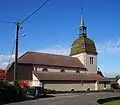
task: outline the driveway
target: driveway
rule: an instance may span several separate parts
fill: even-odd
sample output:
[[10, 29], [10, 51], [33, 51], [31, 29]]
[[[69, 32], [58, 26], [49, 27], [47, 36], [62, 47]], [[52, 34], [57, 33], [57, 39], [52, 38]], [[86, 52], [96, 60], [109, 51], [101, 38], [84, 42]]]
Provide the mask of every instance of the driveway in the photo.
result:
[[120, 96], [120, 93], [110, 92], [109, 93], [105, 92], [106, 93], [88, 93], [90, 94], [77, 93], [61, 94], [56, 94], [56, 97], [48, 98], [43, 98], [34, 100], [30, 100], [16, 103], [5, 104], [8, 105], [100, 105], [96, 103], [97, 100], [103, 98], [113, 97]]

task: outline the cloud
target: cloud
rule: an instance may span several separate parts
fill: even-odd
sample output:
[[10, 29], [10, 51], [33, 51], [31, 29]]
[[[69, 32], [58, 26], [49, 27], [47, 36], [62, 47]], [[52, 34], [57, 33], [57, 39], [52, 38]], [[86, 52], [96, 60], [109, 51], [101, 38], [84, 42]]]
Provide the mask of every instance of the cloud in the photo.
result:
[[98, 43], [96, 44], [97, 50], [99, 54], [98, 55], [98, 65], [101, 69], [105, 75], [105, 76], [114, 77], [115, 75], [120, 73], [119, 71], [120, 71], [119, 61], [120, 55], [120, 38], [117, 39], [113, 38], [114, 39], [110, 39], [106, 41], [103, 43]]
[[[112, 40], [114, 39], [111, 40], [108, 40], [103, 43], [96, 43], [97, 50], [99, 54], [98, 59], [98, 66], [100, 66], [101, 70], [103, 70], [106, 75], [110, 75], [111, 77], [111, 74], [109, 74], [110, 70], [111, 67], [111, 69], [115, 69], [114, 67], [118, 67], [117, 64], [117, 62], [116, 64], [114, 60], [114, 65], [113, 67], [113, 64], [111, 64], [105, 63], [108, 62], [110, 63], [108, 57], [112, 59], [112, 55], [114, 59], [114, 55], [116, 55], [120, 53], [120, 39], [114, 40], [116, 39]], [[32, 50], [36, 52], [49, 53], [54, 54], [65, 55], [69, 55], [70, 51], [70, 46], [64, 45], [60, 43], [60, 44], [48, 46], [44, 47], [46, 48], [36, 49]], [[0, 68], [6, 68], [8, 64], [10, 57], [10, 55], [0, 55]], [[12, 55], [11, 60], [11, 62], [14, 61], [14, 55]], [[18, 54], [21, 55], [24, 53], [24, 52], [20, 53]], [[117, 70], [116, 71], [117, 73]]]
[[[50, 46], [45, 48], [34, 50], [36, 52], [49, 53], [54, 54], [65, 55], [69, 55], [69, 50], [71, 49], [67, 46], [59, 45], [52, 45], [54, 46]], [[10, 63], [14, 61], [14, 57], [16, 57], [14, 55], [10, 56], [11, 55], [0, 55], [0, 68], [1, 68], [5, 69], [8, 65]], [[25, 54], [20, 52], [19, 55], [20, 56], [23, 54]], [[11, 60], [10, 58], [11, 56]]]
[[[14, 61], [15, 55], [10, 56], [12, 55], [0, 55], [0, 68], [6, 69], [6, 68], [8, 65], [9, 64]], [[19, 53], [18, 57], [22, 55], [24, 53]]]
[[120, 39], [116, 39], [118, 40], [108, 40], [101, 44], [97, 44], [97, 49], [99, 53], [119, 53], [120, 51]]
[[4, 68], [5, 69], [9, 63], [12, 63], [10, 62], [14, 61], [14, 55], [10, 56], [11, 55], [0, 55], [0, 68]]
[[36, 52], [40, 52], [54, 54], [65, 55], [69, 55], [70, 49], [68, 46], [58, 45], [53, 45], [55, 46], [46, 47], [48, 48], [40, 49], [36, 50]]

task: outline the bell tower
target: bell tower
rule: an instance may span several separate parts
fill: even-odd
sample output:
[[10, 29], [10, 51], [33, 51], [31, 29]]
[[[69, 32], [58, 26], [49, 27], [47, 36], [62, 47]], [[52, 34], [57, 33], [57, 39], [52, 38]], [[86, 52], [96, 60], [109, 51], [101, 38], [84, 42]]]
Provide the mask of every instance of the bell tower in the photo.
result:
[[79, 27], [79, 35], [78, 39], [75, 40], [72, 44], [70, 55], [70, 56], [75, 57], [76, 57], [81, 61], [88, 71], [88, 72], [97, 73], [97, 54], [98, 54], [96, 50], [96, 47], [94, 41], [88, 38], [87, 35], [87, 27], [85, 25], [83, 13], [83, 9], [82, 8], [81, 23]]

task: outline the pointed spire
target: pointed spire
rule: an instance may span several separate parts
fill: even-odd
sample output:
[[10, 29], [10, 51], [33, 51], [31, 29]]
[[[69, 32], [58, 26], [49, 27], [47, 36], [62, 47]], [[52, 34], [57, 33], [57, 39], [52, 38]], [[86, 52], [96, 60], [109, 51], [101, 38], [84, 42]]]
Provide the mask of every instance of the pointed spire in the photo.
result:
[[83, 6], [81, 9], [82, 14], [81, 17], [81, 26], [85, 26], [83, 13]]
[[81, 36], [81, 35], [86, 37], [87, 33], [86, 29], [87, 27], [85, 25], [83, 13], [83, 7], [81, 7], [81, 23], [79, 27], [79, 36]]

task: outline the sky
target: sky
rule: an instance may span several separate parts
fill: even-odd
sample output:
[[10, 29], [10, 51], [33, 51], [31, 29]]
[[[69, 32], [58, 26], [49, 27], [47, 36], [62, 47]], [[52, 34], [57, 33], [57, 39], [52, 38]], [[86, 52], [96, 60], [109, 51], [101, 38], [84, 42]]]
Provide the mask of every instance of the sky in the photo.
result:
[[[69, 55], [69, 53], [71, 46], [72, 42], [79, 37], [79, 33], [78, 28], [80, 24], [81, 12], [81, 7], [82, 5], [84, 9], [84, 13], [85, 23], [87, 27], [87, 36], [93, 40], [95, 42], [98, 54], [98, 66], [105, 76], [109, 77], [113, 77], [118, 74], [120, 74], [120, 18], [120, 1], [118, 0], [51, 0], [35, 14], [21, 25], [23, 27], [20, 29], [19, 36], [19, 56], [23, 54], [27, 51], [34, 51], [38, 52], [51, 53], [65, 55]], [[22, 22], [20, 21], [22, 21], [40, 6], [46, 0], [0, 0], [0, 21]], [[8, 64], [10, 60], [11, 62], [14, 58], [14, 52], [12, 56], [13, 57], [10, 57], [13, 47], [15, 40], [16, 29], [16, 25], [14, 24], [8, 23], [4, 23], [0, 22], [0, 68], [5, 68]], [[23, 34], [27, 35], [23, 37], [22, 36]]]

